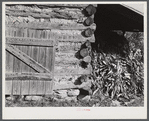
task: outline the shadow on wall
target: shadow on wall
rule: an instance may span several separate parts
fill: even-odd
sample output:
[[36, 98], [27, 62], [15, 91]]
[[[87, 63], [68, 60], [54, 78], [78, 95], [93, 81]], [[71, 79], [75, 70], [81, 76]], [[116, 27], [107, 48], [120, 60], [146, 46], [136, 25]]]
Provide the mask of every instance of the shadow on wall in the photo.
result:
[[[125, 7], [118, 4], [111, 4], [113, 5], [107, 4], [100, 4], [99, 6], [98, 4], [97, 10], [95, 14], [94, 23], [95, 21], [97, 28], [96, 26], [95, 37], [96, 41], [95, 44], [92, 44], [93, 49], [97, 50], [97, 51], [101, 50], [107, 53], [115, 53], [125, 56], [126, 52], [127, 54], [129, 50], [128, 45], [128, 43], [123, 33], [126, 31], [142, 31], [143, 29], [143, 17], [140, 15], [132, 11]], [[120, 32], [112, 31], [114, 30], [121, 30]], [[138, 20], [132, 19], [134, 17]], [[130, 15], [132, 15], [132, 17], [131, 19]]]

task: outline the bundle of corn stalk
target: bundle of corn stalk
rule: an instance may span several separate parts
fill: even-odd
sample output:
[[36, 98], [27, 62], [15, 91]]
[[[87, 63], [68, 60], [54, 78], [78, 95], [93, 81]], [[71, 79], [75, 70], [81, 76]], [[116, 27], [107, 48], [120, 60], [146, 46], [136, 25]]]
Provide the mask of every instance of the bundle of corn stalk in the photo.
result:
[[106, 96], [112, 98], [110, 99], [115, 99], [119, 100], [123, 98], [123, 101], [127, 101], [131, 99], [135, 95], [144, 95], [144, 70], [143, 66], [144, 66], [142, 59], [143, 57], [142, 52], [143, 50], [134, 46], [131, 45], [135, 45], [133, 41], [129, 41], [129, 52], [125, 58], [115, 53], [106, 53], [101, 50], [98, 53], [96, 50], [92, 51], [92, 67], [93, 69], [92, 74], [94, 78], [94, 86], [96, 89], [93, 94], [93, 95], [98, 91], [100, 90], [101, 93]]

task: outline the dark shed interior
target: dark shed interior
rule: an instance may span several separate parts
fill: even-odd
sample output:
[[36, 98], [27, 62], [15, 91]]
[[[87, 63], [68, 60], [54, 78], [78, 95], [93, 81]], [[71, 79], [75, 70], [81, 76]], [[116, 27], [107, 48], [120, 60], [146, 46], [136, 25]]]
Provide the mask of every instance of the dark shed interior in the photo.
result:
[[125, 32], [143, 32], [144, 28], [143, 27], [143, 15], [131, 10], [130, 9], [119, 4], [98, 4], [97, 9], [94, 20], [96, 24], [96, 29], [95, 33], [96, 43], [93, 45], [96, 50], [102, 49], [105, 52], [114, 52], [119, 53], [123, 56], [125, 56], [125, 52], [126, 54], [128, 50], [126, 38], [124, 36]]

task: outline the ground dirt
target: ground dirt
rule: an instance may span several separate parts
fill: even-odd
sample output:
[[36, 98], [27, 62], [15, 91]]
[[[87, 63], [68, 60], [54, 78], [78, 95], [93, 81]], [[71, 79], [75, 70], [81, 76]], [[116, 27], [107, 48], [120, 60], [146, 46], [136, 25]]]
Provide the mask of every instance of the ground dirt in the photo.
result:
[[33, 100], [29, 101], [24, 100], [21, 98], [11, 100], [7, 100], [6, 98], [5, 102], [5, 106], [8, 107], [143, 107], [144, 105], [144, 97], [138, 97], [131, 100], [127, 102], [120, 101], [116, 100], [112, 100], [109, 98], [105, 98], [101, 100], [100, 98], [95, 98], [95, 97], [90, 99], [89, 101], [80, 100], [74, 101], [75, 100], [69, 101], [64, 101], [66, 100], [60, 101], [61, 100], [56, 100], [51, 96], [44, 96], [42, 100], [34, 101]]

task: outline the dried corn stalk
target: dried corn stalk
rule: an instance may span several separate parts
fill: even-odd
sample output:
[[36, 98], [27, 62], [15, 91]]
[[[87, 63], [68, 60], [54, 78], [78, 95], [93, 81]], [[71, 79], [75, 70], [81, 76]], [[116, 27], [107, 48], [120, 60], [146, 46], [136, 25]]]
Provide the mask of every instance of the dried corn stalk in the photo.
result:
[[92, 62], [93, 72], [92, 74], [94, 78], [96, 90], [101, 90], [104, 95], [109, 97], [118, 99], [121, 96], [128, 99], [131, 97], [129, 96], [133, 94], [135, 95], [139, 94], [143, 94], [144, 88], [144, 74], [143, 69], [144, 71], [142, 57], [143, 59], [142, 50], [142, 45], [141, 43], [141, 47], [135, 47], [136, 44], [132, 41], [129, 41], [129, 53], [126, 54], [128, 55], [124, 58], [117, 54], [108, 53], [108, 54], [102, 51], [98, 52], [95, 50], [96, 51], [92, 51]]

